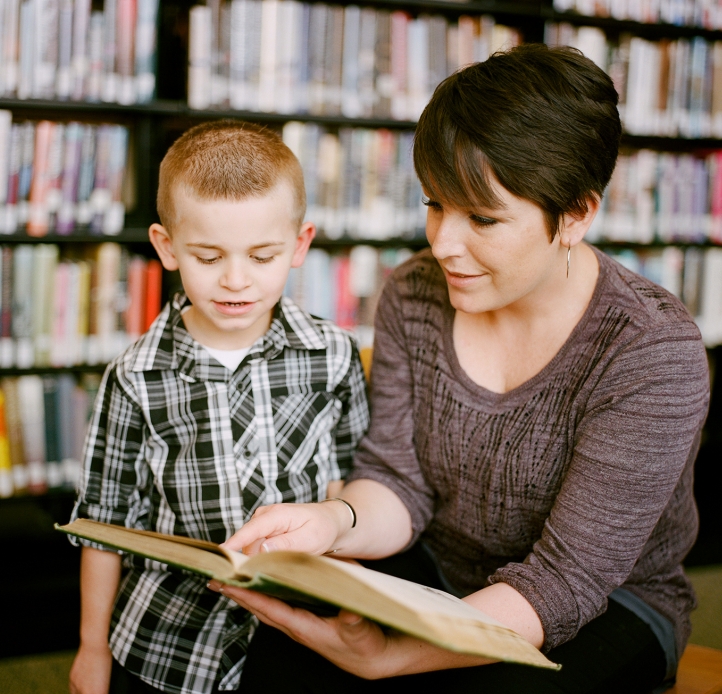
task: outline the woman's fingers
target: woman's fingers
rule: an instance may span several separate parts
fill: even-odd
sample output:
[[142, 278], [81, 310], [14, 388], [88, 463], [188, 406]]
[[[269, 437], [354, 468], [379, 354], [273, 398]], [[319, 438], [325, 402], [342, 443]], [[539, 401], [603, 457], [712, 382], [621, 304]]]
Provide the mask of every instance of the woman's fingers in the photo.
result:
[[275, 551], [279, 550], [298, 551], [321, 554], [330, 549], [337, 537], [339, 530], [335, 515], [323, 504], [281, 504], [258, 509], [252, 519], [222, 545], [226, 548], [252, 555], [262, 551]]

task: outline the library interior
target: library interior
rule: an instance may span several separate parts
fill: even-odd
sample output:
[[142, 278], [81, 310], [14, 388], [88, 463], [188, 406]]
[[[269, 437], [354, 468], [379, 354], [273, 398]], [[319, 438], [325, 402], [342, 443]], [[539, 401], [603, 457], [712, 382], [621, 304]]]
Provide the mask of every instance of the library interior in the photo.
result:
[[148, 226], [157, 221], [155, 201], [159, 164], [169, 146], [189, 127], [210, 120], [233, 117], [276, 129], [303, 165], [309, 218], [319, 230], [303, 266], [293, 271], [285, 291], [303, 308], [354, 332], [364, 355], [373, 344], [373, 316], [382, 285], [394, 268], [427, 245], [424, 228], [426, 213], [411, 157], [415, 123], [438, 84], [459, 68], [526, 41], [576, 47], [610, 75], [617, 89], [624, 131], [618, 163], [587, 241], [678, 297], [696, 321], [707, 349], [713, 395], [695, 470], [695, 494], [700, 516], [699, 536], [685, 563], [701, 603], [694, 615], [691, 643], [722, 650], [722, 515], [719, 511], [722, 471], [722, 0], [368, 0], [358, 3], [285, 0], [55, 0], [0, 0], [0, 545], [4, 559], [0, 582], [0, 690], [14, 693], [67, 691], [67, 676], [79, 638], [79, 551], [52, 527], [70, 518], [89, 413], [106, 364], [144, 333], [181, 282], [175, 274], [164, 271], [148, 240]]

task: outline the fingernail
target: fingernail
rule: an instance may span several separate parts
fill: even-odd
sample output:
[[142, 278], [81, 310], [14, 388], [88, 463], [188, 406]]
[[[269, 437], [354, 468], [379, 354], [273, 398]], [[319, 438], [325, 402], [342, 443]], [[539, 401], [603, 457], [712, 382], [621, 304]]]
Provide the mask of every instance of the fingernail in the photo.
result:
[[271, 552], [276, 550], [277, 548], [275, 544], [271, 541], [267, 540], [268, 541], [263, 542], [261, 546], [261, 549], [265, 552]]

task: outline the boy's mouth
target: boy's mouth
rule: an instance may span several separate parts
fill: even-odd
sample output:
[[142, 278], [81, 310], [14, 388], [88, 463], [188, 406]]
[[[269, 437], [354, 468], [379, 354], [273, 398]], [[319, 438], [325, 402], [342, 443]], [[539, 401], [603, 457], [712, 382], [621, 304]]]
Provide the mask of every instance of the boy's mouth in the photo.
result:
[[214, 303], [218, 312], [230, 315], [238, 315], [246, 313], [254, 308], [256, 302], [249, 302], [245, 301], [239, 302], [233, 302], [215, 301]]

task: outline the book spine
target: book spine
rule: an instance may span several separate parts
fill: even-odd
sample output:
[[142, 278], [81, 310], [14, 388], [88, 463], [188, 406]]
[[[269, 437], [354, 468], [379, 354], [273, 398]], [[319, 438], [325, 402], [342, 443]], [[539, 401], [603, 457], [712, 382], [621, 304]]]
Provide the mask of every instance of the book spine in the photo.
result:
[[101, 99], [105, 102], [115, 102], [118, 98], [118, 89], [119, 79], [116, 66], [117, 24], [117, 0], [105, 0], [103, 10], [103, 70]]
[[27, 226], [28, 234], [34, 236], [43, 236], [47, 234], [49, 227], [49, 213], [47, 205], [47, 197], [49, 185], [50, 150], [56, 125], [49, 121], [42, 121], [37, 124], [35, 136], [34, 158], [32, 164], [32, 180], [29, 198], [30, 205]]
[[197, 5], [191, 8], [189, 16], [189, 57], [188, 80], [188, 102], [191, 109], [207, 109], [211, 103], [211, 45], [212, 35], [211, 28], [212, 16], [210, 8], [206, 6]]
[[14, 488], [12, 469], [12, 463], [8, 438], [7, 434], [6, 415], [6, 403], [3, 391], [0, 388], [0, 498], [6, 498], [12, 496]]
[[8, 200], [9, 176], [13, 147], [13, 137], [12, 112], [5, 110], [0, 110], [0, 232], [5, 232], [5, 223]]
[[134, 72], [135, 72], [135, 33], [137, 9], [137, 0], [117, 0], [117, 11], [116, 62], [118, 77], [118, 86], [117, 101], [122, 104], [133, 104], [136, 100]]
[[58, 64], [56, 76], [56, 99], [66, 100], [70, 97], [72, 88], [72, 49], [73, 27], [73, 0], [60, 0], [58, 26]]
[[5, 420], [7, 432], [8, 445], [12, 467], [12, 483], [15, 493], [21, 493], [28, 488], [28, 474], [25, 459], [17, 380], [16, 378], [3, 378], [0, 382], [5, 401]]
[[90, 102], [101, 102], [103, 78], [103, 51], [104, 23], [103, 13], [99, 11], [93, 11], [90, 18], [88, 48], [88, 73], [86, 93], [86, 100]]
[[31, 375], [18, 377], [18, 396], [23, 443], [28, 479], [28, 490], [32, 493], [39, 494], [46, 492], [47, 486], [45, 439], [42, 434], [45, 424], [43, 382], [40, 376]]
[[136, 95], [138, 103], [148, 103], [154, 98], [155, 92], [156, 50], [157, 50], [156, 29], [159, 4], [159, 0], [138, 0], [138, 9], [136, 31], [135, 69]]
[[78, 198], [78, 184], [80, 175], [83, 128], [79, 123], [69, 123], [65, 130], [65, 142], [60, 205], [57, 216], [56, 230], [58, 234], [71, 234], [74, 230], [76, 219], [76, 206]]
[[0, 285], [1, 303], [2, 308], [0, 312], [0, 368], [11, 368], [14, 364], [14, 350], [12, 329], [13, 311], [13, 296], [12, 292], [13, 280], [13, 248], [9, 246], [2, 246], [1, 263], [2, 281]]
[[16, 95], [18, 85], [19, 62], [20, 52], [19, 46], [20, 26], [20, 0], [4, 0], [4, 13], [2, 27], [2, 58], [0, 62], [0, 93], [7, 97]]
[[71, 97], [75, 100], [81, 100], [85, 97], [86, 83], [89, 71], [88, 38], [91, 9], [91, 0], [74, 0], [72, 50], [72, 80]]
[[146, 269], [146, 280], [145, 285], [146, 289], [144, 322], [143, 331], [147, 331], [159, 314], [161, 309], [162, 283], [162, 266], [159, 261], [151, 259], [147, 262]]
[[58, 393], [58, 386], [57, 379], [52, 377], [46, 377], [42, 379], [43, 389], [43, 408], [44, 412], [46, 464], [45, 473], [48, 487], [52, 489], [64, 486], [64, 477], [60, 452], [60, 433]]

